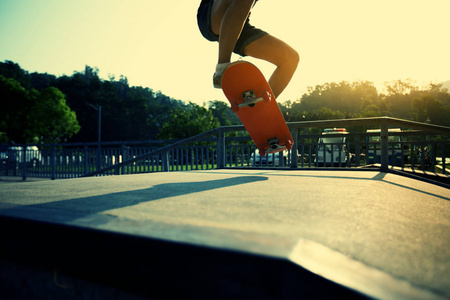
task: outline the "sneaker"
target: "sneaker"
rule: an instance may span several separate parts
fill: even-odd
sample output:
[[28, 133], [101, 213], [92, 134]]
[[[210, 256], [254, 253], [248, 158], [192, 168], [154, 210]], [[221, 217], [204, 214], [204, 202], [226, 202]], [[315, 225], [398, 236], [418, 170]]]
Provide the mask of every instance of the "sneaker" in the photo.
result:
[[222, 64], [217, 64], [215, 74], [214, 72], [213, 79], [213, 84], [215, 88], [221, 89], [222, 87], [222, 77], [225, 70], [228, 66], [231, 63], [220, 63]]
[[213, 84], [214, 88], [221, 89], [221, 84], [223, 72], [221, 73], [219, 73], [215, 72], [213, 76]]

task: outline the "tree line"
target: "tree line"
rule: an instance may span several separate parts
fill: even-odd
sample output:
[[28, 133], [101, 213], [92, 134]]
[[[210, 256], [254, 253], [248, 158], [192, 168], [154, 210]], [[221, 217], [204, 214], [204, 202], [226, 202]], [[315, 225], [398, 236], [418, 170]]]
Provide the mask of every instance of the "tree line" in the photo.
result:
[[[180, 139], [189, 137], [220, 126], [236, 125], [241, 123], [232, 111], [226, 99], [212, 101], [202, 106], [172, 98], [148, 87], [130, 86], [126, 77], [122, 76], [117, 80], [113, 75], [106, 81], [98, 76], [98, 69], [86, 65], [83, 71], [58, 77], [50, 74], [29, 73], [11, 60], [0, 63], [0, 143], [14, 142], [19, 143], [92, 142], [97, 141], [98, 108], [101, 108], [101, 130], [102, 141], [169, 139]], [[386, 84], [386, 92], [380, 93], [370, 81], [330, 83], [310, 87], [304, 95], [297, 100], [278, 103], [286, 121], [323, 120], [362, 117], [388, 116], [441, 125], [450, 126], [450, 93], [439, 84], [430, 84], [425, 87], [419, 87], [410, 80], [398, 80]]]
[[[235, 124], [240, 120], [230, 112], [225, 112], [227, 106], [220, 102], [210, 102], [210, 108], [174, 99], [158, 91], [156, 92], [149, 88], [129, 85], [126, 77], [122, 76], [117, 80], [112, 76], [107, 80], [99, 79], [98, 69], [87, 66], [80, 72], [75, 72], [70, 76], [65, 75], [58, 77], [50, 74], [30, 73], [22, 69], [17, 63], [6, 61], [0, 64], [0, 104], [2, 108], [0, 115], [0, 143], [12, 142], [21, 143], [88, 142], [97, 141], [98, 115], [97, 109], [101, 106], [101, 141], [168, 139], [184, 138], [223, 125]], [[65, 113], [57, 114], [58, 110]]]
[[367, 81], [349, 82], [343, 81], [339, 83], [328, 83], [309, 88], [307, 93], [295, 102], [288, 101], [284, 104], [287, 116], [286, 121], [298, 121], [303, 119], [312, 120], [321, 120], [350, 118], [386, 116], [439, 125], [450, 126], [450, 121], [448, 117], [450, 113], [450, 95], [447, 89], [443, 88], [442, 84], [430, 84], [424, 87], [419, 87], [411, 80], [398, 80], [385, 83], [386, 92], [380, 94], [372, 82]]

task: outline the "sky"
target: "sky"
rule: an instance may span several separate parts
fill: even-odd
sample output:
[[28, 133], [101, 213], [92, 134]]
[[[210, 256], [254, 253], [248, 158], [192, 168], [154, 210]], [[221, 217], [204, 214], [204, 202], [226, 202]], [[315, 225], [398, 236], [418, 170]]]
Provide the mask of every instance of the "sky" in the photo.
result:
[[[130, 85], [147, 87], [173, 98], [202, 105], [213, 100], [227, 101], [222, 91], [212, 87], [212, 76], [217, 62], [218, 44], [206, 41], [197, 30], [196, 16], [199, 0], [0, 0], [0, 61], [11, 60], [30, 72], [48, 73], [58, 76], [71, 75], [76, 71], [83, 71], [86, 65], [99, 69], [99, 77], [107, 80], [112, 75], [118, 80], [121, 74], [127, 78]], [[312, 1], [290, 0], [260, 0], [253, 9], [251, 23], [288, 43], [299, 52], [301, 59], [298, 69], [291, 82], [278, 101], [297, 100], [311, 87], [329, 82], [368, 80], [373, 82], [380, 92], [387, 81], [411, 79], [419, 84], [438, 83], [450, 80], [450, 0], [316, 0]], [[245, 57], [245, 59], [257, 65], [268, 79], [275, 67], [266, 62]], [[239, 56], [233, 55], [232, 60], [238, 60]]]

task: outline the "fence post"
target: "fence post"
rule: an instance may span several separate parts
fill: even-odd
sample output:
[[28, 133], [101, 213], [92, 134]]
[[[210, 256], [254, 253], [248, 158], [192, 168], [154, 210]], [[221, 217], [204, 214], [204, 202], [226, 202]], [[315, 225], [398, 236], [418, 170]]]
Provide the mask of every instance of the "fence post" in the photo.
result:
[[51, 180], [55, 180], [56, 178], [56, 167], [55, 169], [56, 159], [55, 146], [53, 143], [51, 146], [51, 170], [52, 174], [51, 176]]
[[225, 146], [225, 134], [223, 130], [219, 130], [219, 132], [217, 144], [217, 168], [219, 169], [223, 169], [225, 166], [226, 155]]
[[388, 127], [387, 123], [383, 120], [381, 123], [381, 131], [380, 135], [381, 147], [381, 171], [386, 172], [388, 171], [388, 158], [389, 154], [388, 139]]
[[297, 169], [298, 167], [298, 128], [293, 128], [295, 129], [292, 129], [291, 133], [293, 137], [293, 146], [291, 150], [291, 162], [290, 168], [293, 169]]
[[162, 164], [163, 172], [169, 172], [169, 151], [167, 151], [161, 154], [162, 158]]
[[85, 170], [84, 174], [86, 174], [90, 173], [89, 166], [89, 153], [87, 144], [85, 144], [84, 147], [84, 170]]
[[96, 170], [97, 171], [101, 169], [101, 145], [99, 142], [97, 150], [97, 155]]
[[[127, 147], [125, 143], [122, 143], [122, 161], [120, 161], [120, 163], [124, 161], [128, 160], [129, 154], [129, 150], [128, 152], [129, 147]], [[127, 167], [123, 166], [122, 165], [121, 174], [126, 174], [126, 168]]]
[[444, 142], [442, 142], [442, 174], [446, 175], [446, 146]]
[[[355, 167], [359, 167], [360, 165], [361, 150], [360, 147], [360, 138], [359, 134], [355, 136], [355, 158], [354, 156], [355, 162]], [[348, 149], [350, 149], [349, 147]], [[350, 158], [351, 160], [351, 157]], [[350, 165], [351, 167], [351, 164]]]
[[25, 181], [27, 177], [27, 164], [26, 159], [27, 149], [27, 145], [23, 145], [22, 154], [22, 159], [21, 163], [22, 167], [22, 180], [24, 180]]

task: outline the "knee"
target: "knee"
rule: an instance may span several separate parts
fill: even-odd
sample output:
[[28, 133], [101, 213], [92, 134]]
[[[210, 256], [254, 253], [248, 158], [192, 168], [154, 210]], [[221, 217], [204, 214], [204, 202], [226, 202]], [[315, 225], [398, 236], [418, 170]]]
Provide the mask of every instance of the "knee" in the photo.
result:
[[300, 61], [300, 56], [298, 52], [295, 49], [291, 48], [292, 49], [289, 56], [290, 56], [289, 61], [290, 59], [290, 64], [296, 67], [297, 67]]
[[286, 68], [290, 69], [293, 71], [295, 71], [300, 61], [300, 56], [298, 52], [294, 49], [290, 47], [286, 47], [288, 48], [286, 49], [282, 60], [281, 59], [281, 64]]

